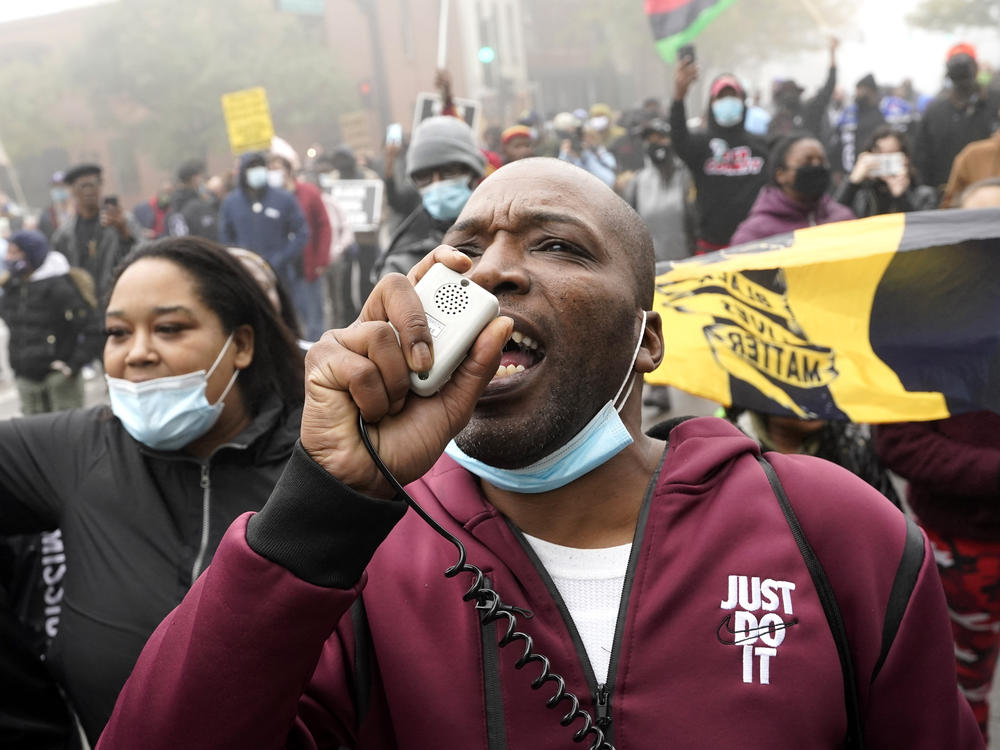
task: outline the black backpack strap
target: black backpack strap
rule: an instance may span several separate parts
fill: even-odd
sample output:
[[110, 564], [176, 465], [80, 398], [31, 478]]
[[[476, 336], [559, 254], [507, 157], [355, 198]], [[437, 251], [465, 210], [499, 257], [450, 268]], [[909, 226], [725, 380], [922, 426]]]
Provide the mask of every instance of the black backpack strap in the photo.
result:
[[373, 653], [372, 640], [365, 605], [360, 595], [351, 606], [350, 613], [355, 639], [353, 698], [359, 729], [367, 715], [369, 707], [372, 679], [372, 663]]
[[903, 553], [895, 577], [888, 601], [884, 624], [881, 650], [871, 678], [872, 683], [876, 679], [892, 645], [924, 561], [925, 551], [923, 537], [919, 528], [912, 519], [906, 518], [907, 527]]
[[757, 458], [766, 475], [808, 569], [828, 622], [837, 650], [842, 670], [848, 726], [845, 746], [850, 750], [864, 750], [860, 707], [854, 664], [852, 659], [845, 625], [832, 588], [821, 564], [804, 533], [774, 468], [764, 457]]

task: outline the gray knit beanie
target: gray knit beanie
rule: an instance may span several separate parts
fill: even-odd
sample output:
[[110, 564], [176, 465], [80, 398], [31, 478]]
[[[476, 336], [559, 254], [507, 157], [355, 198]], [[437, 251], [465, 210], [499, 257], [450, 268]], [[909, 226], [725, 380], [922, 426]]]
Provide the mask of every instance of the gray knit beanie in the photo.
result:
[[407, 176], [411, 176], [415, 172], [452, 163], [466, 164], [477, 176], [483, 176], [485, 160], [476, 144], [473, 130], [462, 120], [452, 116], [434, 116], [424, 120], [414, 129], [406, 159]]

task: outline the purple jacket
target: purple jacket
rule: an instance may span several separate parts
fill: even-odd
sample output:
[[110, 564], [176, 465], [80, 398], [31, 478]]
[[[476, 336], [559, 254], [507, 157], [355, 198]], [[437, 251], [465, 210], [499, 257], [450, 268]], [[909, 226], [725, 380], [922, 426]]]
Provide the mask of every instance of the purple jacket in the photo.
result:
[[876, 430], [876, 449], [886, 466], [908, 480], [908, 500], [921, 523], [943, 535], [991, 541], [1000, 541], [1000, 415], [986, 410], [954, 416], [940, 421], [880, 425]]
[[731, 239], [731, 245], [737, 245], [816, 225], [854, 219], [854, 215], [850, 209], [835, 201], [828, 195], [824, 194], [816, 206], [806, 206], [793, 200], [779, 188], [773, 185], [765, 185], [760, 191], [747, 217], [736, 229]]
[[[567, 702], [550, 711], [544, 701], [556, 691], [550, 682], [537, 692], [529, 687], [540, 667], [514, 668], [521, 644], [499, 649], [496, 625], [482, 627], [474, 606], [462, 600], [471, 576], [443, 577], [457, 553], [413, 512], [402, 513], [397, 502], [363, 498], [332, 479], [298, 447], [268, 506], [233, 523], [207, 571], [149, 641], [97, 748], [101, 749], [349, 748], [423, 750], [430, 748], [568, 748], [579, 725], [560, 727]], [[673, 428], [661, 468], [651, 481], [637, 527], [607, 685], [597, 686], [581, 644], [547, 575], [536, 564], [522, 536], [483, 498], [473, 477], [445, 456], [408, 490], [433, 517], [465, 542], [470, 560], [481, 567], [507, 603], [534, 613], [517, 620], [587, 710], [606, 719], [616, 747], [842, 748], [846, 728], [842, 674], [829, 627], [802, 557], [760, 465], [756, 443], [722, 420], [698, 417]], [[836, 593], [853, 652], [868, 747], [915, 750], [984, 748], [968, 704], [957, 692], [951, 635], [939, 579], [925, 539], [916, 536], [919, 568], [905, 586], [893, 586], [909, 527], [901, 513], [865, 483], [835, 465], [804, 456], [769, 455]], [[891, 590], [906, 602], [897, 628], [886, 615]]]

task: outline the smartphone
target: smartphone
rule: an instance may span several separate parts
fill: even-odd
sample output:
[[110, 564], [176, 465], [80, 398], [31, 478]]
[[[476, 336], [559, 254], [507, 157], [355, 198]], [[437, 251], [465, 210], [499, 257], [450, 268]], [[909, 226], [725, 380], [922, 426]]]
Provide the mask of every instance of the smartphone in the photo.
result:
[[872, 172], [872, 176], [878, 177], [899, 175], [903, 173], [905, 169], [905, 164], [902, 152], [893, 152], [891, 153], [877, 154], [878, 162], [876, 166]]
[[693, 44], [686, 44], [679, 47], [677, 52], [678, 59], [683, 62], [685, 61], [690, 64], [696, 62], [695, 47]]
[[389, 124], [386, 130], [386, 137], [385, 141], [386, 145], [401, 145], [402, 141], [402, 126], [399, 122]]
[[118, 197], [114, 195], [109, 195], [104, 197], [102, 202], [104, 206], [109, 207], [118, 207], [119, 204]]

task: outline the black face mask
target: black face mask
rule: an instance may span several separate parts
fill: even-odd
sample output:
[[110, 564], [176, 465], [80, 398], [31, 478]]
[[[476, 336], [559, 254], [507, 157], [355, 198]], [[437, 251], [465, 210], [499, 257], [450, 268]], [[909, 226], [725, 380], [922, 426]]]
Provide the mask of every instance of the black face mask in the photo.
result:
[[811, 200], [817, 200], [826, 192], [831, 183], [831, 171], [828, 166], [820, 165], [804, 165], [796, 170], [795, 177], [792, 188], [804, 197]]
[[646, 149], [646, 153], [654, 164], [661, 165], [670, 161], [672, 156], [672, 147], [667, 145], [659, 144], [649, 144]]
[[967, 86], [972, 83], [976, 73], [976, 69], [974, 63], [970, 60], [962, 60], [952, 62], [947, 65], [947, 75], [957, 87], [963, 85]]

